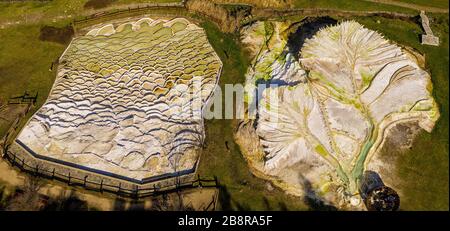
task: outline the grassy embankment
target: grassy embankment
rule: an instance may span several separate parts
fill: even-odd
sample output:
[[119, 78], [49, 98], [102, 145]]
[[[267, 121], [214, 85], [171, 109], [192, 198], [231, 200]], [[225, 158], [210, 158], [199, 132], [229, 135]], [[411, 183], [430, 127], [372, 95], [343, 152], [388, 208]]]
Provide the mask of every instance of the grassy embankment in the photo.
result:
[[416, 13], [416, 11], [411, 9], [395, 6], [364, 1], [365, 0], [335, 0], [331, 1], [327, 0], [313, 0], [315, 1], [307, 0], [294, 0], [294, 6], [297, 8], [321, 8], [341, 10], [367, 11], [387, 11], [403, 13]]

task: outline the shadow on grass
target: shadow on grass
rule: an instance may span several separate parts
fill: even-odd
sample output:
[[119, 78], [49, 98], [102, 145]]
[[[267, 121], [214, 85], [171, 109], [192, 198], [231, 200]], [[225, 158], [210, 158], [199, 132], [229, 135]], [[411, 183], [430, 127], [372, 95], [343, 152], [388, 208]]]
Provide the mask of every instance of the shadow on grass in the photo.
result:
[[46, 205], [42, 210], [45, 211], [88, 211], [89, 209], [87, 202], [82, 200], [75, 195], [75, 191], [73, 190], [72, 189], [67, 197], [63, 192], [57, 197], [53, 199], [50, 199]]
[[303, 177], [303, 175], [299, 174], [299, 180], [303, 187], [305, 193], [304, 202], [309, 208], [310, 211], [337, 211], [337, 208], [331, 203], [327, 201], [326, 201], [318, 195], [316, 191], [314, 190], [310, 181]]
[[[219, 189], [219, 203], [222, 211], [231, 211], [235, 210], [240, 211], [251, 211], [250, 206], [244, 203], [240, 203], [232, 198], [226, 186], [222, 185], [221, 185]], [[285, 203], [283, 202], [278, 202], [277, 206], [275, 206], [271, 205], [270, 201], [267, 197], [263, 196], [262, 199], [264, 211], [288, 211], [288, 209]]]
[[4, 211], [5, 210], [7, 206], [7, 202], [9, 198], [6, 198], [5, 195], [5, 186], [1, 186], [0, 189], [0, 211]]
[[61, 28], [50, 26], [45, 26], [41, 27], [40, 32], [39, 39], [42, 41], [46, 41], [59, 43], [64, 45], [68, 44], [71, 40], [74, 34], [74, 30], [73, 30], [72, 26], [69, 25]]
[[84, 8], [87, 9], [91, 8], [94, 9], [99, 9], [104, 8], [110, 5], [116, 1], [117, 0], [89, 0], [84, 4]]
[[222, 185], [219, 188], [219, 203], [222, 211], [230, 211], [234, 210], [241, 211], [246, 211], [250, 210], [249, 206], [245, 204], [240, 203], [235, 200], [233, 200], [226, 186]]

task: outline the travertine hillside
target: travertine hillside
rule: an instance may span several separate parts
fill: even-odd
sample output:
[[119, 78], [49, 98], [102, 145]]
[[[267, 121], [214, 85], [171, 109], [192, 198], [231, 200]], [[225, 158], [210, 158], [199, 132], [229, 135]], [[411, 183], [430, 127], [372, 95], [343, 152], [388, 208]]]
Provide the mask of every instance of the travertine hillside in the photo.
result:
[[144, 18], [137, 21], [114, 26], [110, 24], [90, 31], [86, 35], [74, 39], [61, 58], [57, 77], [47, 102], [32, 118], [18, 137], [18, 141], [37, 154], [102, 171], [116, 174], [139, 180], [167, 173], [193, 169], [198, 159], [197, 149], [203, 141], [204, 132], [201, 111], [217, 83], [222, 64], [207, 40], [204, 30], [184, 19], [174, 19], [170, 21]]
[[[256, 43], [261, 49], [247, 75], [248, 100], [257, 100], [256, 129], [253, 133], [260, 144], [260, 150], [243, 147], [246, 157], [256, 170], [271, 179], [277, 181], [280, 186], [293, 193], [303, 194], [305, 183], [310, 184], [321, 195], [329, 195], [330, 201], [338, 195], [344, 202], [350, 198], [357, 205], [358, 182], [371, 158], [381, 147], [385, 138], [389, 135], [389, 128], [398, 123], [415, 121], [426, 131], [431, 132], [435, 122], [439, 117], [439, 112], [431, 93], [432, 89], [430, 75], [419, 67], [417, 63], [407, 51], [392, 43], [376, 32], [365, 28], [358, 23], [350, 21], [324, 28], [305, 41], [296, 60], [286, 47], [280, 48], [274, 39], [286, 42], [285, 36], [277, 37], [277, 28], [286, 27], [281, 23], [275, 23], [270, 27], [275, 29], [267, 30], [267, 25], [260, 23], [249, 28], [243, 42], [264, 40]], [[257, 92], [254, 84], [258, 82], [278, 84]], [[255, 152], [261, 152], [263, 157], [257, 161]], [[275, 31], [270, 37], [263, 31]]]

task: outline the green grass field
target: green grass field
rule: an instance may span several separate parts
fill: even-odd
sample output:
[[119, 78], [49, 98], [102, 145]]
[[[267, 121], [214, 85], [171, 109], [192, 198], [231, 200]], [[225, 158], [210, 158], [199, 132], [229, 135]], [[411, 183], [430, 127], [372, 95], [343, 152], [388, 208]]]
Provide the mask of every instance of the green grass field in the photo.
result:
[[[39, 2], [35, 1], [29, 2], [22, 2], [10, 3], [0, 2], [0, 24], [10, 22], [15, 22], [19, 21], [23, 23], [25, 22], [30, 24], [43, 23], [51, 23], [56, 21], [64, 23], [70, 22], [73, 19], [85, 15], [88, 11], [83, 7], [88, 0], [55, 0], [48, 2]], [[182, 0], [153, 0], [149, 1], [143, 0], [116, 0], [108, 7], [118, 7], [130, 4], [140, 3], [146, 5], [143, 3], [170, 3], [179, 2]], [[99, 11], [103, 11], [103, 9], [96, 9]], [[87, 9], [91, 11], [93, 9]]]
[[369, 11], [390, 11], [404, 13], [415, 13], [416, 11], [414, 10], [396, 6], [375, 3], [362, 0], [335, 0], [331, 1], [327, 0], [294, 0], [294, 6], [298, 8], [321, 8], [342, 10], [346, 10]]
[[446, 0], [398, 0], [396, 1], [402, 2], [415, 4], [424, 6], [428, 6], [442, 8], [448, 8], [449, 6], [449, 2]]

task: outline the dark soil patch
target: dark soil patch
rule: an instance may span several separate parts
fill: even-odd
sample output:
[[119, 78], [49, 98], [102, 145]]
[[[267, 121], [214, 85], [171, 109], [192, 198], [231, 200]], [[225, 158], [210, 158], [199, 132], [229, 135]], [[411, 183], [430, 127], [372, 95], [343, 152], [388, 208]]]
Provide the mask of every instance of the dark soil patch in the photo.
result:
[[74, 31], [72, 27], [73, 26], [68, 26], [61, 28], [54, 27], [50, 26], [45, 26], [41, 28], [40, 33], [39, 39], [43, 41], [47, 41], [54, 42], [62, 44], [66, 44], [70, 42], [73, 35], [74, 35]]
[[110, 5], [117, 0], [89, 0], [89, 1], [85, 3], [84, 8], [89, 9], [87, 8], [97, 9], [104, 8]]

